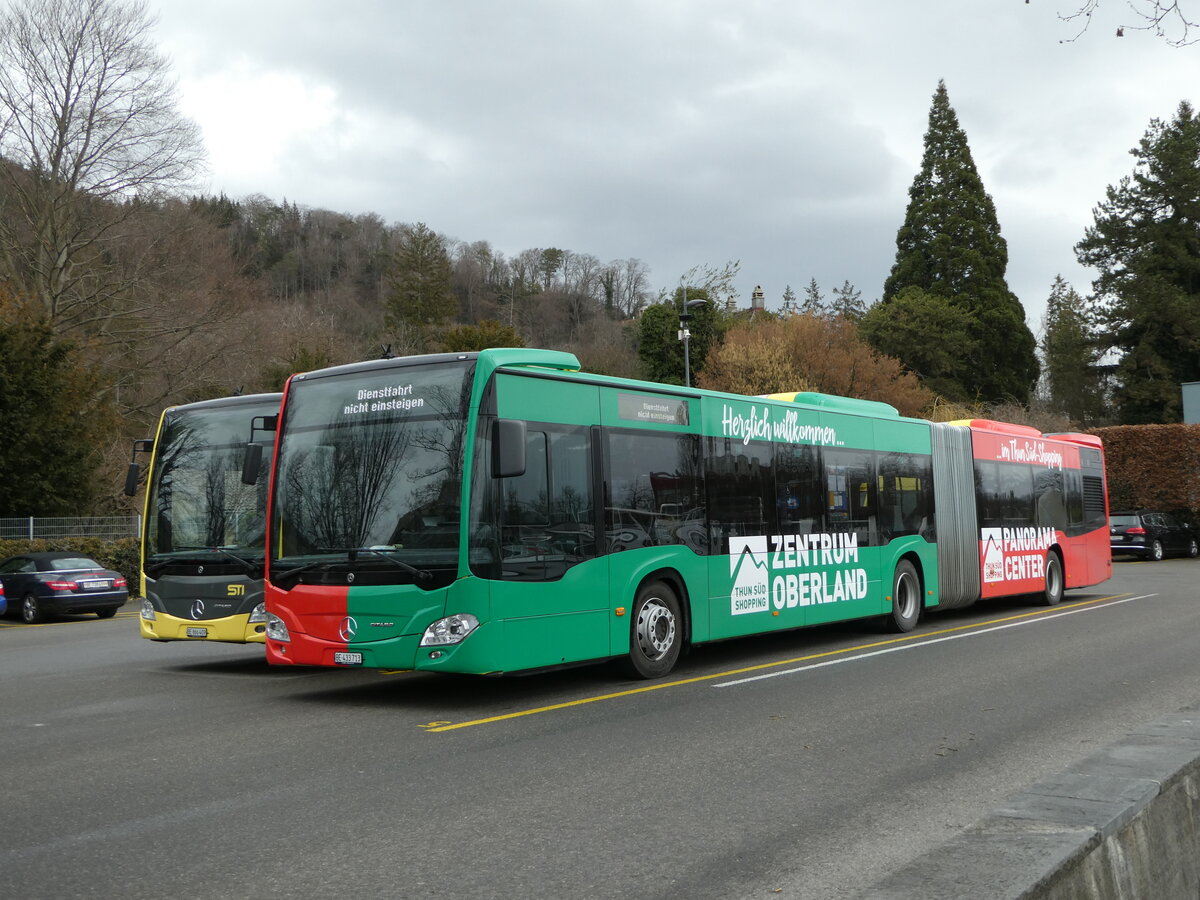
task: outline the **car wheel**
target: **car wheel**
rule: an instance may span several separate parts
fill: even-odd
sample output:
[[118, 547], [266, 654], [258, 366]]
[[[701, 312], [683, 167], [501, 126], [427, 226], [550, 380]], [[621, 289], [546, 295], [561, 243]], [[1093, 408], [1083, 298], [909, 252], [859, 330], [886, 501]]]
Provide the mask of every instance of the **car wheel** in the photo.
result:
[[95, 611], [98, 618], [103, 619], [111, 618], [115, 616], [117, 611], [117, 607], [110, 607], [108, 608], [99, 609]]
[[887, 631], [903, 633], [912, 631], [918, 623], [922, 606], [922, 599], [920, 581], [915, 568], [910, 562], [903, 560], [897, 564], [893, 578], [893, 585], [891, 594], [892, 610], [885, 620]]
[[1148, 555], [1152, 561], [1161, 561], [1164, 557], [1164, 548], [1160, 540], [1153, 540]]
[[1047, 556], [1045, 571], [1045, 585], [1042, 597], [1043, 603], [1048, 606], [1058, 605], [1062, 601], [1064, 593], [1064, 575], [1061, 561], [1057, 553], [1050, 551]]
[[21, 611], [22, 620], [27, 624], [36, 624], [45, 620], [46, 616], [45, 611], [41, 602], [34, 594], [26, 594], [22, 600]]
[[1187, 553], [1188, 557], [1195, 558], [1200, 555], [1200, 545], [1195, 538], [1189, 540], [1189, 543]]
[[679, 601], [672, 589], [665, 582], [655, 581], [644, 585], [640, 588], [633, 604], [629, 653], [624, 666], [628, 674], [647, 679], [663, 677], [671, 671], [679, 656], [683, 641], [683, 625]]

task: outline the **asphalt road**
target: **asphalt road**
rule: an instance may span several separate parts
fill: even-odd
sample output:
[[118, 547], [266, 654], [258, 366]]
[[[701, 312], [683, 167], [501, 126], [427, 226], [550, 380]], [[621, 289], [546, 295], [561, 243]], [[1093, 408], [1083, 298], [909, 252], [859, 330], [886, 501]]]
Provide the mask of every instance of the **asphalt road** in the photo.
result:
[[109, 622], [87, 617], [40, 626], [0, 623], [0, 898], [115, 897], [623, 897], [847, 897], [984, 815], [1008, 796], [1153, 719], [1200, 700], [1200, 560], [1119, 563], [1104, 590], [1073, 592], [1054, 610], [1007, 601], [926, 617], [915, 633], [898, 639], [863, 626], [818, 629], [697, 648], [666, 682], [633, 682], [602, 666], [508, 679], [266, 667], [261, 648], [197, 644], [156, 644], [139, 639], [133, 604]]

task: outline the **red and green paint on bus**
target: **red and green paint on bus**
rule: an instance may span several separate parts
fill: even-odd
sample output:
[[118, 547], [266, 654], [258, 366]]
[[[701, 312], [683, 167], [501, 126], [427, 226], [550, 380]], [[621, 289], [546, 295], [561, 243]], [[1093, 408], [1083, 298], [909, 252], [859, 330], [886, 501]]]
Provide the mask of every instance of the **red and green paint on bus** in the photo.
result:
[[901, 416], [887, 404], [809, 393], [751, 397], [588, 374], [571, 354], [545, 350], [495, 349], [367, 362], [296, 375], [288, 382], [280, 412], [268, 510], [267, 657], [271, 663], [499, 674], [616, 658], [634, 675], [657, 678], [671, 671], [683, 647], [738, 636], [854, 619], [879, 619], [898, 632], [911, 630], [926, 610], [966, 606], [982, 597], [1033, 594], [1054, 605], [1066, 589], [1094, 585], [1111, 576], [1102, 445], [1086, 434], [1042, 435], [1032, 429], [982, 421], [940, 424]]

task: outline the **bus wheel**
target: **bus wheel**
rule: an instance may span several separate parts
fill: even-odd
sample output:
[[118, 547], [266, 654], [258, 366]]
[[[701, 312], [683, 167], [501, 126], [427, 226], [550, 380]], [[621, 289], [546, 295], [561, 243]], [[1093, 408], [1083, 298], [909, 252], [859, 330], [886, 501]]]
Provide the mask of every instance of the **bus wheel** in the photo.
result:
[[683, 638], [680, 604], [673, 590], [664, 582], [656, 581], [645, 584], [639, 589], [632, 610], [630, 650], [624, 666], [628, 674], [647, 679], [662, 677], [670, 672], [679, 657]]
[[894, 574], [891, 596], [892, 600], [892, 609], [885, 621], [887, 630], [893, 632], [911, 632], [917, 624], [920, 616], [922, 601], [920, 580], [913, 565], [905, 559], [897, 564]]
[[1050, 551], [1047, 556], [1045, 572], [1045, 586], [1042, 596], [1044, 604], [1048, 606], [1057, 605], [1063, 599], [1064, 591], [1064, 578], [1061, 560], [1056, 552]]

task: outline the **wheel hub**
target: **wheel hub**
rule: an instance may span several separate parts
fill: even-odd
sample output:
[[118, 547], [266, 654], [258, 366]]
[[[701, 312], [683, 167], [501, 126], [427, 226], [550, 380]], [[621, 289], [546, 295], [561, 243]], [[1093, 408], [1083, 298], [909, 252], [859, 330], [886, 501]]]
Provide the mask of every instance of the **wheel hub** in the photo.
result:
[[658, 600], [650, 599], [642, 607], [639, 613], [636, 630], [639, 645], [643, 653], [648, 659], [655, 660], [662, 658], [671, 648], [675, 642], [676, 627], [675, 618], [671, 610]]

